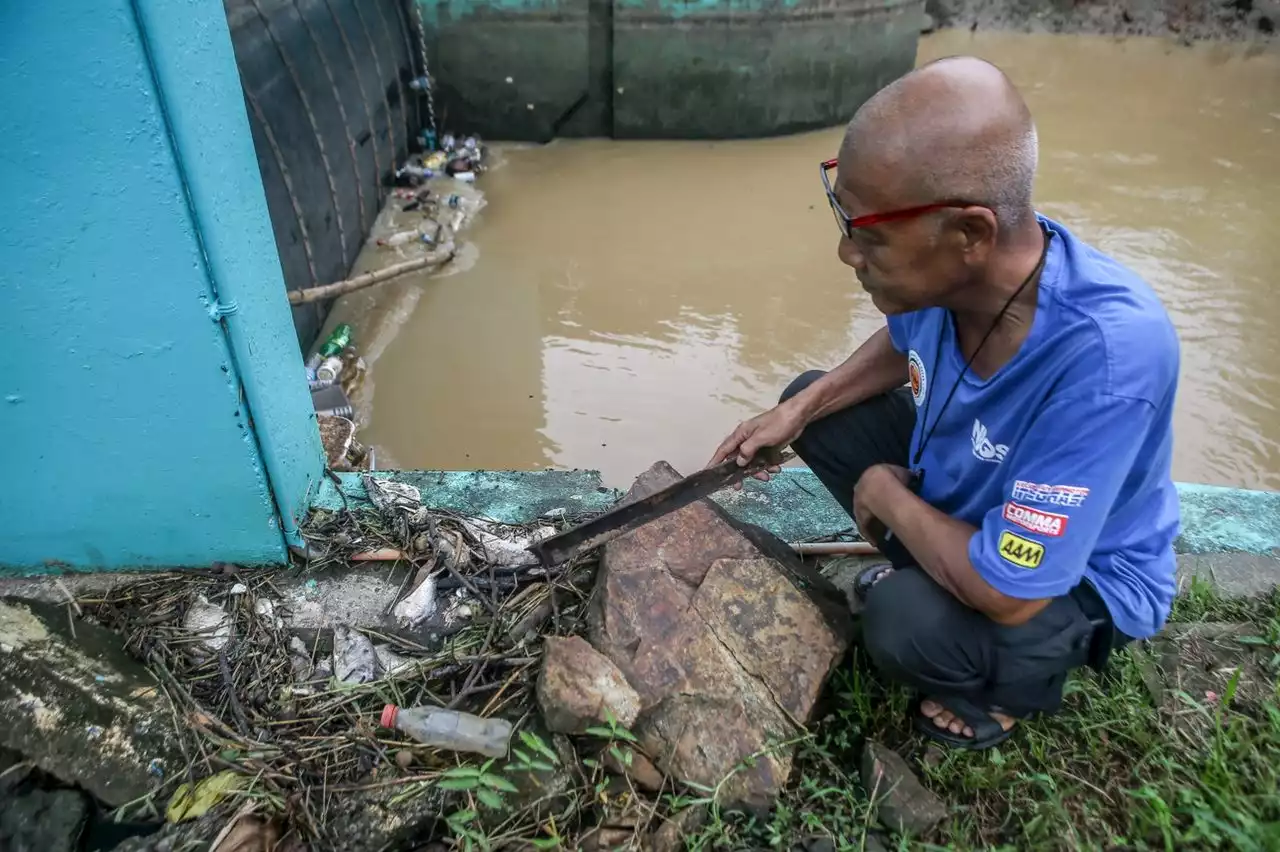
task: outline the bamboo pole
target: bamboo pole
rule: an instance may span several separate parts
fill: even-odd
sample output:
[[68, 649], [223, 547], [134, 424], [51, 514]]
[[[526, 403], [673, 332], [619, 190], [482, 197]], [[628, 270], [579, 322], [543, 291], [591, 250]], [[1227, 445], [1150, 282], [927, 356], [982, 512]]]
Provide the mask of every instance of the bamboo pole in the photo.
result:
[[795, 552], [800, 555], [850, 555], [871, 556], [878, 555], [880, 552], [876, 546], [869, 542], [797, 542], [790, 545]]
[[[789, 545], [798, 555], [845, 555], [874, 556], [880, 553], [877, 547], [869, 542], [796, 542]], [[392, 561], [409, 559], [410, 557], [402, 551], [394, 548], [382, 548], [376, 550], [352, 554], [351, 561]]]
[[393, 265], [348, 279], [306, 289], [290, 291], [287, 296], [291, 305], [307, 304], [315, 301], [329, 299], [382, 283], [405, 274], [434, 266], [442, 266], [452, 260], [455, 254], [454, 244], [449, 242], [439, 250], [418, 258]]

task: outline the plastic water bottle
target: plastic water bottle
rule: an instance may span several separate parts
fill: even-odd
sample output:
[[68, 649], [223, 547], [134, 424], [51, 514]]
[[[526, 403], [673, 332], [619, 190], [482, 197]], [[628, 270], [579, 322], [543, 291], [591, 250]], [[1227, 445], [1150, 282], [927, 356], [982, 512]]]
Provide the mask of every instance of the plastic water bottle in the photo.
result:
[[513, 727], [511, 723], [502, 719], [480, 717], [467, 713], [428, 705], [403, 709], [388, 703], [381, 714], [382, 727], [394, 728], [427, 745], [459, 752], [468, 752], [496, 758], [506, 756]]

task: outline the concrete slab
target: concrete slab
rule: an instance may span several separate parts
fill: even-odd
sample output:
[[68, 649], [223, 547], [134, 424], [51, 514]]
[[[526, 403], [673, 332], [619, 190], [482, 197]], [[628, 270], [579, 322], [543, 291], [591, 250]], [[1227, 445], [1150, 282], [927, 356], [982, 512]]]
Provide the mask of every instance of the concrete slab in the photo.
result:
[[184, 765], [174, 729], [174, 711], [148, 671], [124, 652], [122, 638], [106, 629], [69, 616], [65, 609], [31, 601], [0, 600], [0, 746], [11, 749], [66, 783], [79, 785], [113, 808], [148, 795], [170, 773], [180, 771]]
[[1180, 554], [1178, 558], [1178, 586], [1180, 591], [1185, 590], [1194, 576], [1210, 582], [1224, 597], [1242, 597], [1265, 594], [1280, 585], [1280, 559], [1275, 556], [1249, 553], [1212, 553], [1208, 554]]
[[602, 511], [610, 507], [621, 495], [617, 491], [604, 487], [597, 472], [588, 471], [381, 471], [373, 473], [337, 473], [340, 486], [327, 478], [313, 504], [313, 508], [334, 510], [342, 508], [344, 496], [350, 506], [370, 507], [360, 477], [364, 475], [393, 479], [419, 488], [426, 506], [510, 524], [525, 523], [560, 509], [569, 516]]

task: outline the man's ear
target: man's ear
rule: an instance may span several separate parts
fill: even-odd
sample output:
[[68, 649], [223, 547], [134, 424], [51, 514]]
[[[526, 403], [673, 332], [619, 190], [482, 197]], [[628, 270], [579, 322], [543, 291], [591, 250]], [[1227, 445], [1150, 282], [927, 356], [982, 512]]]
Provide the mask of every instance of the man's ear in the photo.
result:
[[962, 237], [962, 248], [967, 253], [976, 253], [984, 256], [995, 247], [999, 226], [994, 212], [987, 207], [973, 206], [960, 210], [958, 223]]

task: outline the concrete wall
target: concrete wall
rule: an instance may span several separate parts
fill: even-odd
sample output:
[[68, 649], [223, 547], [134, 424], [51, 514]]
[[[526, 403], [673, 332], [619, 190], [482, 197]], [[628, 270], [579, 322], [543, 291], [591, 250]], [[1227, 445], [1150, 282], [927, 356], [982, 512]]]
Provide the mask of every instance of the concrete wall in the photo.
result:
[[322, 458], [310, 411], [222, 6], [215, 0], [66, 0], [58, 3], [8, 3], [0, 16], [0, 210], [0, 468], [7, 482], [0, 498], [0, 572], [206, 564], [217, 559], [256, 563], [279, 561], [322, 471]]
[[452, 126], [496, 138], [546, 141], [558, 135], [664, 138], [720, 138], [765, 136], [842, 123], [876, 89], [913, 66], [924, 0], [420, 0], [428, 26], [428, 44], [441, 107]]

